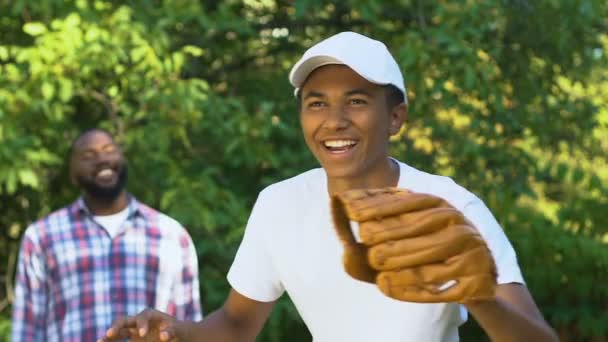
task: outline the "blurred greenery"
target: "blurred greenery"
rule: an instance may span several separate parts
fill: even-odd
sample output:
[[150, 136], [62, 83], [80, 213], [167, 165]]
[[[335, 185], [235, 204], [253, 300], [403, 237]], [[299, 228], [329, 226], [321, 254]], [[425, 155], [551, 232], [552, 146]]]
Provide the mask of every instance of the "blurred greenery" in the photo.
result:
[[[608, 341], [608, 119], [608, 3], [604, 0], [489, 0], [485, 1], [409, 0], [346, 0], [338, 2], [315, 0], [171, 0], [108, 1], [64, 0], [0, 0], [0, 228], [0, 282], [0, 338], [8, 337], [14, 257], [22, 231], [33, 220], [72, 201], [78, 194], [68, 181], [65, 162], [68, 145], [78, 131], [99, 125], [115, 133], [130, 159], [131, 175], [130, 188], [140, 199], [180, 220], [194, 236], [200, 257], [203, 306], [208, 313], [222, 304], [228, 289], [225, 277], [257, 193], [264, 186], [317, 165], [302, 141], [291, 88], [286, 78], [290, 67], [310, 44], [341, 30], [355, 30], [386, 42], [405, 73], [411, 106], [408, 124], [392, 144], [394, 156], [426, 171], [448, 175], [486, 200], [515, 246], [528, 285], [546, 318], [565, 341]], [[310, 341], [310, 337], [286, 295], [273, 313], [259, 341]], [[473, 321], [462, 327], [463, 340], [484, 340], [483, 334]]]

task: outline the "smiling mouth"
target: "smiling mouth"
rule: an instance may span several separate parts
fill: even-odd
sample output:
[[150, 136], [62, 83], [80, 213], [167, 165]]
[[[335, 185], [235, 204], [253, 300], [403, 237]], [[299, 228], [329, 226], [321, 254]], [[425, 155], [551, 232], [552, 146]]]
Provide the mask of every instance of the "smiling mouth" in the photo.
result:
[[344, 153], [350, 150], [356, 146], [358, 142], [355, 140], [347, 139], [343, 139], [341, 140], [329, 140], [323, 141], [322, 145], [326, 148], [325, 149], [332, 153]]
[[105, 169], [100, 170], [95, 176], [96, 179], [101, 180], [108, 180], [112, 178], [115, 174], [115, 171], [109, 168], [105, 168]]

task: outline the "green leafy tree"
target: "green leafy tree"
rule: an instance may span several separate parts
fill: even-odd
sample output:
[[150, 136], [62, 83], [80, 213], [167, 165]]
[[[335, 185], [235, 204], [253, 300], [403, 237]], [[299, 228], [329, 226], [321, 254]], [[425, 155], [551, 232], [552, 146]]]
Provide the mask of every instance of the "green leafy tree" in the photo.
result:
[[[605, 214], [608, 202], [608, 4], [601, 0], [383, 1], [258, 0], [196, 1], [51, 1], [0, 0], [0, 227], [0, 258], [2, 278], [0, 336], [8, 335], [12, 275], [19, 239], [27, 223], [73, 200], [78, 195], [67, 179], [67, 147], [78, 131], [98, 125], [113, 131], [125, 149], [131, 168], [129, 188], [144, 201], [179, 219], [191, 231], [199, 252], [203, 303], [207, 313], [221, 305], [228, 290], [225, 278], [257, 193], [266, 185], [317, 165], [300, 138], [296, 106], [286, 74], [307, 46], [340, 30], [354, 30], [385, 41], [405, 72], [410, 102], [409, 122], [392, 144], [393, 154], [416, 167], [450, 176], [479, 195], [495, 213], [517, 250], [527, 283], [546, 317], [564, 340], [605, 341], [608, 337], [608, 287], [608, 220]], [[282, 299], [259, 340], [268, 341], [307, 341], [311, 338], [287, 297]], [[461, 332], [466, 340], [483, 340], [483, 333], [471, 322]]]

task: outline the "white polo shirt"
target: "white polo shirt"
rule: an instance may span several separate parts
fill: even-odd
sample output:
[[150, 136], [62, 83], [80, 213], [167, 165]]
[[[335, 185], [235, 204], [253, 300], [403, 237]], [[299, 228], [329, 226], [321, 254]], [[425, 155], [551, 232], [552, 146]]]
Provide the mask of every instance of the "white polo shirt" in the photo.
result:
[[[425, 304], [397, 301], [382, 294], [375, 285], [355, 280], [346, 274], [342, 265], [342, 246], [333, 229], [326, 175], [323, 169], [314, 169], [270, 186], [260, 193], [250, 216], [243, 239], [227, 277], [233, 289], [250, 299], [266, 302], [277, 300], [286, 290], [309, 329], [315, 342], [358, 341], [402, 342], [407, 341], [458, 341], [458, 326], [468, 319], [464, 306], [454, 303]], [[432, 194], [443, 198], [460, 211], [473, 223], [487, 243], [496, 261], [499, 284], [523, 281], [514, 250], [501, 228], [485, 204], [473, 194], [446, 177], [431, 175], [399, 162], [400, 168], [399, 187], [418, 192]]]

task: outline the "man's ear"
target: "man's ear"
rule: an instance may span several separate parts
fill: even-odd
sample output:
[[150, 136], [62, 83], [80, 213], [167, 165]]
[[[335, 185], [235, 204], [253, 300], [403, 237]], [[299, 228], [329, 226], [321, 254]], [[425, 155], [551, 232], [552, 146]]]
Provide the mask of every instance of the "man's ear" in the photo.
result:
[[400, 130], [407, 118], [408, 111], [408, 107], [406, 103], [401, 103], [401, 104], [394, 106], [391, 111], [390, 116], [389, 132], [391, 136], [397, 134]]

